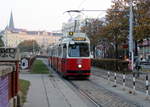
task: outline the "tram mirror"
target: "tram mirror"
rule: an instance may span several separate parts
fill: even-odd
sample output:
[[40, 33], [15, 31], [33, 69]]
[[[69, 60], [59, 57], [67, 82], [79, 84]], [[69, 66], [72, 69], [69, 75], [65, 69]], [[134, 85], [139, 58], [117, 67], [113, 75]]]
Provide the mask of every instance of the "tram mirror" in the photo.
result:
[[66, 48], [66, 45], [64, 45], [63, 48]]

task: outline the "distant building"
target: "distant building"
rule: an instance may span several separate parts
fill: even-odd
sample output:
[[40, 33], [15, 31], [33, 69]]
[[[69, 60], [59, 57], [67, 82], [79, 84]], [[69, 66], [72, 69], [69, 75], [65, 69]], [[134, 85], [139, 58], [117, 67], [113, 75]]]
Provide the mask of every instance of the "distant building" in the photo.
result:
[[1, 36], [2, 34], [2, 39], [4, 42], [5, 46], [10, 47], [17, 47], [18, 44], [26, 40], [36, 40], [40, 47], [41, 46], [47, 48], [47, 46], [56, 42], [62, 37], [62, 33], [60, 32], [54, 32], [38, 31], [30, 31], [25, 29], [21, 29], [15, 28], [14, 24], [13, 15], [11, 11], [11, 14], [9, 24], [4, 30], [0, 32]]

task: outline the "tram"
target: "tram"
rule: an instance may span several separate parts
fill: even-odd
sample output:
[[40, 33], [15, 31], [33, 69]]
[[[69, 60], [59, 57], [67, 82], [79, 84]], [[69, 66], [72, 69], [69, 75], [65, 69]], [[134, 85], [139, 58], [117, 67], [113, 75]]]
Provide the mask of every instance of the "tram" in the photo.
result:
[[49, 56], [48, 61], [49, 59], [49, 65], [55, 70], [59, 72], [62, 76], [66, 78], [71, 77], [84, 77], [88, 79], [90, 77], [91, 73], [91, 62], [90, 45], [90, 41], [88, 37], [87, 37], [85, 33], [74, 33], [72, 32], [67, 34], [58, 41], [60, 42], [54, 45], [49, 46], [48, 50]]

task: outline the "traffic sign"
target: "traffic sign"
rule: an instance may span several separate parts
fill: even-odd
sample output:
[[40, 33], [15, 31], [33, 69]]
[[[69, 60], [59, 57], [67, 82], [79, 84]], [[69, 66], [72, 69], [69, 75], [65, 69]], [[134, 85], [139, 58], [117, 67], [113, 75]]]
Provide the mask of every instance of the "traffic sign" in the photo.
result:
[[26, 58], [22, 58], [21, 63], [21, 68], [23, 69], [27, 69], [29, 66], [29, 60]]

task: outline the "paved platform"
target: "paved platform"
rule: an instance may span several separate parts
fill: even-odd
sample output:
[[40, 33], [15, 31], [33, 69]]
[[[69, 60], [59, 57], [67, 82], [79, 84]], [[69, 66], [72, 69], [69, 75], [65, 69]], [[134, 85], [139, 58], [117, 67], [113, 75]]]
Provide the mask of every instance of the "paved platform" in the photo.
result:
[[20, 74], [20, 78], [23, 79], [28, 80], [32, 83], [31, 84], [28, 94], [27, 98], [27, 102], [24, 105], [24, 107], [87, 107], [87, 106], [82, 100], [79, 96], [77, 96], [75, 92], [68, 87], [65, 83], [58, 78], [48, 77], [48, 75], [26, 74]]

